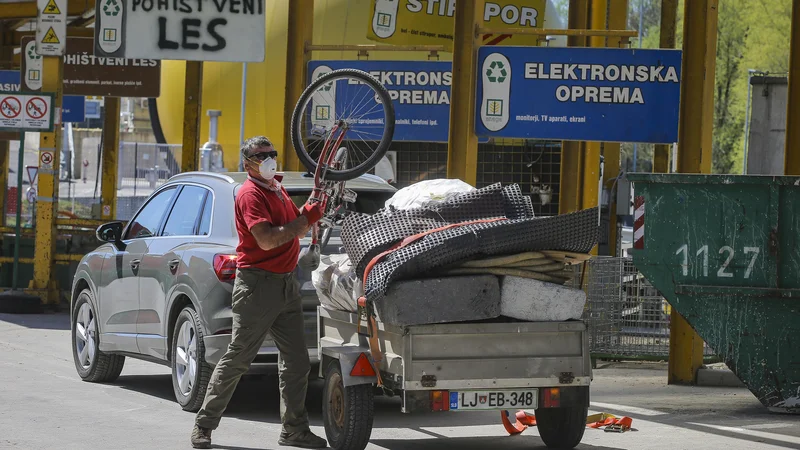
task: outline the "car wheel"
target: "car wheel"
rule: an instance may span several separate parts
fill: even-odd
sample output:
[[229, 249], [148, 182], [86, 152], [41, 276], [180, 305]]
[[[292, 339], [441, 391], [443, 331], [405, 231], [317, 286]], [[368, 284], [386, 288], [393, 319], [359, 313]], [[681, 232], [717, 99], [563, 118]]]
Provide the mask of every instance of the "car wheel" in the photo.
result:
[[99, 335], [97, 325], [97, 318], [92, 305], [92, 295], [90, 290], [84, 289], [79, 295], [73, 309], [71, 325], [73, 358], [78, 374], [84, 381], [93, 382], [111, 382], [118, 378], [123, 368], [125, 360], [125, 356], [105, 353], [99, 350]]
[[205, 350], [203, 340], [203, 333], [199, 317], [195, 310], [191, 307], [185, 307], [176, 319], [172, 342], [172, 378], [174, 393], [177, 401], [185, 411], [195, 412], [199, 410], [204, 399], [208, 383], [214, 368], [205, 361]]

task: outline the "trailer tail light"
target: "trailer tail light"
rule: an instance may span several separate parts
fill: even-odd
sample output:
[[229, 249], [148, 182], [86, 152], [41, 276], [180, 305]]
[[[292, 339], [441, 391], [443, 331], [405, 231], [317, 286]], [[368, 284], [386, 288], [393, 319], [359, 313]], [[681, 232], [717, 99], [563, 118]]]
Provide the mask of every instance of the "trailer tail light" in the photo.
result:
[[376, 373], [367, 356], [365, 353], [361, 353], [356, 362], [353, 368], [350, 373], [351, 376], [376, 376]]
[[546, 408], [556, 408], [560, 407], [560, 388], [543, 388], [543, 406]]
[[237, 255], [216, 254], [213, 263], [215, 273], [220, 281], [231, 281], [235, 279], [237, 264]]
[[430, 395], [431, 401], [431, 411], [449, 411], [450, 407], [449, 400], [449, 391], [444, 391], [438, 390], [436, 391], [431, 391]]

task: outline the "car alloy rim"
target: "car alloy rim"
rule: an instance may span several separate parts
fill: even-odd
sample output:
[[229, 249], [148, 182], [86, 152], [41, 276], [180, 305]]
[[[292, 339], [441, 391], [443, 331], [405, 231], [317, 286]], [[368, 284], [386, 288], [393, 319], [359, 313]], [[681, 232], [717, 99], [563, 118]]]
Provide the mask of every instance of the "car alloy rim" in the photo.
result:
[[87, 369], [90, 367], [95, 358], [96, 350], [95, 338], [96, 334], [96, 324], [94, 314], [89, 304], [86, 302], [81, 305], [76, 318], [75, 329], [75, 344], [78, 357], [78, 361], [82, 368]]
[[192, 391], [197, 368], [197, 336], [194, 328], [189, 321], [183, 323], [177, 335], [176, 358], [176, 363], [178, 383], [181, 392], [184, 396], [188, 396]]

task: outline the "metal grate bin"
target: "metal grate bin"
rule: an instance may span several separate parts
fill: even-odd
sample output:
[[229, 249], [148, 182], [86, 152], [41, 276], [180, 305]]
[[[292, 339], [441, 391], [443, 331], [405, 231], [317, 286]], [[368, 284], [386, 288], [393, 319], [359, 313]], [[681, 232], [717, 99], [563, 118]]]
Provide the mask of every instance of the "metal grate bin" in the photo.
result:
[[[595, 257], [582, 266], [576, 268], [579, 272], [572, 282], [575, 288], [581, 284], [587, 294], [587, 302], [583, 318], [589, 329], [590, 349], [593, 359], [636, 360], [668, 360], [669, 354], [670, 317], [671, 310], [669, 305], [663, 297], [634, 266], [631, 257]], [[705, 345], [704, 356], [708, 359], [713, 357], [713, 351]]]

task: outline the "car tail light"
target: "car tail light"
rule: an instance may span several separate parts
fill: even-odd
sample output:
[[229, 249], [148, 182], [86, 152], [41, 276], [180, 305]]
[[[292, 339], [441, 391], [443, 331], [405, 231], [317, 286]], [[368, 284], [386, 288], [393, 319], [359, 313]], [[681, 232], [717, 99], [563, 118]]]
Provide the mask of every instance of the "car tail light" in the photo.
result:
[[214, 256], [214, 270], [217, 276], [220, 281], [230, 281], [235, 279], [237, 264], [237, 255], [227, 255], [219, 254]]
[[560, 388], [544, 388], [543, 391], [543, 406], [546, 408], [556, 408], [560, 407]]
[[430, 395], [431, 401], [431, 411], [449, 411], [449, 396], [450, 398], [449, 391], [444, 391], [439, 390], [435, 391], [431, 391]]

